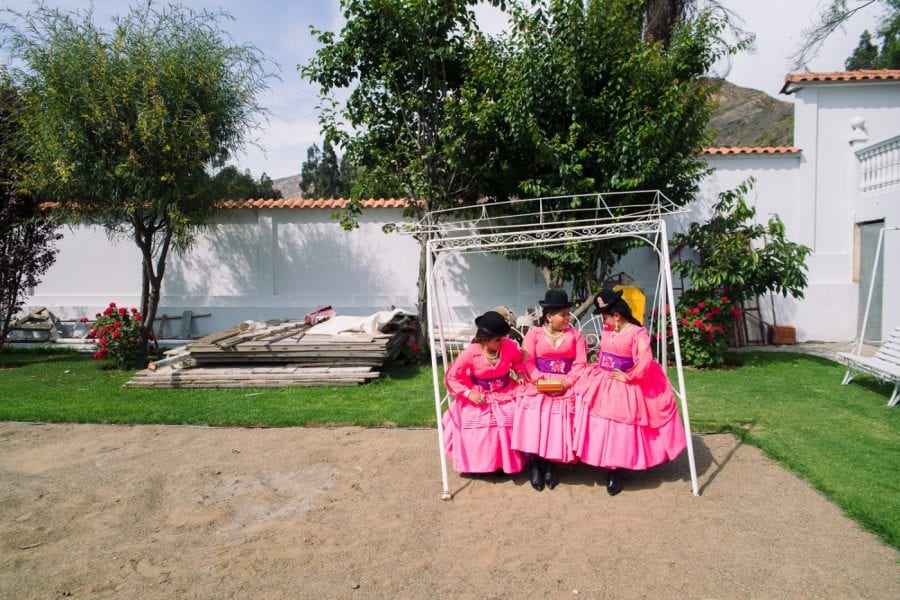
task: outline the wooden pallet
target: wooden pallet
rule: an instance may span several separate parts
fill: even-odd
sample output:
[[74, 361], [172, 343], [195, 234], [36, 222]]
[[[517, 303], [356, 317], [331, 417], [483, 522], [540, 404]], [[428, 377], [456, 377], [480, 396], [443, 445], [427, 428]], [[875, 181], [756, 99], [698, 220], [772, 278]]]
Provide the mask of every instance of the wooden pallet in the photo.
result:
[[245, 324], [208, 335], [173, 351], [169, 358], [135, 374], [125, 387], [204, 387], [208, 388], [249, 387], [322, 386], [356, 385], [378, 377], [384, 363], [399, 354], [407, 337], [406, 332], [398, 331], [393, 333], [321, 335], [309, 332], [311, 326], [301, 321], [288, 321], [269, 325]]
[[246, 367], [204, 367], [190, 368], [182, 366], [173, 368], [162, 368], [155, 371], [145, 370], [139, 372], [123, 386], [127, 387], [154, 388], [235, 388], [258, 387], [324, 386], [342, 386], [357, 385], [379, 377], [379, 372], [367, 367], [310, 367], [288, 366]]

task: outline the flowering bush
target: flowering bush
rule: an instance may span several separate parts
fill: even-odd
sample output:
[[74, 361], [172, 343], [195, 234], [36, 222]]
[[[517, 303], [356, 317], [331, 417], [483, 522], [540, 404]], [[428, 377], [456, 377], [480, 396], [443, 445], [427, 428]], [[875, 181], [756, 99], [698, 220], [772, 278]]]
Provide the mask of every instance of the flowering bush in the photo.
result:
[[[719, 293], [705, 293], [690, 289], [680, 298], [676, 313], [678, 319], [679, 337], [682, 361], [686, 364], [701, 368], [718, 367], [724, 363], [724, 355], [735, 326], [742, 318], [741, 309], [731, 301], [727, 295]], [[670, 344], [669, 349], [673, 350]]]
[[[126, 370], [135, 367], [141, 356], [141, 344], [140, 333], [142, 317], [135, 307], [129, 309], [117, 307], [115, 303], [111, 303], [102, 313], [98, 313], [86, 337], [95, 341], [95, 351], [93, 355], [96, 360], [112, 359], [116, 368]], [[87, 317], [80, 320], [85, 323], [90, 322]]]
[[430, 356], [422, 345], [416, 341], [415, 336], [410, 336], [407, 342], [400, 351], [396, 361], [410, 365], [418, 365], [427, 363], [430, 359]]

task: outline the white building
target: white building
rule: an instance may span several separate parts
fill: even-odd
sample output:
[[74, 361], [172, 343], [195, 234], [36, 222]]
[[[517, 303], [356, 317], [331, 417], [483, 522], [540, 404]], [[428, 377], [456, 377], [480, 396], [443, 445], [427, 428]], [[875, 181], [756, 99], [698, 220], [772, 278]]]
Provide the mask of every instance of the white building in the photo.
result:
[[[703, 154], [715, 171], [704, 183], [692, 215], [703, 218], [719, 192], [732, 188], [751, 175], [758, 181], [751, 195], [761, 221], [776, 212], [784, 222], [790, 239], [813, 248], [808, 261], [809, 285], [804, 300], [778, 299], [775, 304], [777, 322], [795, 326], [797, 340], [848, 341], [856, 338], [880, 228], [895, 228], [885, 233], [881, 272], [877, 278], [867, 339], [879, 339], [900, 322], [900, 197], [900, 70], [789, 74], [782, 92], [795, 95], [795, 146], [778, 148], [714, 148]], [[394, 307], [415, 310], [419, 249], [413, 238], [381, 232], [382, 224], [402, 221], [402, 203], [396, 200], [368, 201], [358, 230], [345, 233], [330, 215], [343, 201], [290, 199], [231, 202], [188, 254], [172, 257], [167, 268], [159, 314], [178, 315], [185, 310], [211, 315], [195, 321], [190, 332], [200, 335], [230, 327], [245, 319], [298, 318], [319, 305], [330, 304], [341, 314], [365, 314]], [[113, 300], [120, 306], [138, 306], [140, 285], [140, 254], [130, 241], [111, 243], [101, 229], [65, 230], [58, 259], [28, 300], [28, 307], [46, 306], [61, 320], [92, 316]], [[454, 263], [445, 282], [456, 313], [463, 322], [494, 306], [505, 305], [520, 315], [544, 296], [544, 277], [528, 263], [508, 261], [500, 256], [469, 256]], [[649, 290], [654, 287], [638, 253], [621, 265]], [[763, 319], [772, 322], [768, 300], [762, 302]]]

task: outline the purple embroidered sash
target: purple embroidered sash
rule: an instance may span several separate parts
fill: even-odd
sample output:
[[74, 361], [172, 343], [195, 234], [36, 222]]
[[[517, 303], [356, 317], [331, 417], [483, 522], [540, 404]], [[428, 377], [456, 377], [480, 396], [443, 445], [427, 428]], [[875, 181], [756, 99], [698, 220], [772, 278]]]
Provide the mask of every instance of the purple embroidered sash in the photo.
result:
[[602, 352], [598, 361], [598, 366], [603, 369], [609, 371], [615, 370], [626, 371], [630, 369], [634, 366], [634, 362], [632, 358], [613, 354], [606, 352]]
[[494, 378], [484, 379], [473, 377], [472, 381], [483, 390], [490, 391], [498, 391], [504, 389], [509, 385], [510, 379], [509, 375], [507, 374]]
[[573, 362], [573, 358], [536, 358], [536, 365], [541, 372], [546, 373], [566, 374], [571, 370]]

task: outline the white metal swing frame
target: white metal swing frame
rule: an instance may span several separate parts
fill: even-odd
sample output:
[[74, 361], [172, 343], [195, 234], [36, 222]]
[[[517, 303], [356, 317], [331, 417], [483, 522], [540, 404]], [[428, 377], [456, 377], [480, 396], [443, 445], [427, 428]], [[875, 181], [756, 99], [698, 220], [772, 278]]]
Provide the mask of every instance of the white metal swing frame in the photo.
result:
[[[592, 242], [627, 237], [643, 241], [656, 252], [660, 266], [657, 291], [664, 285], [666, 294], [656, 294], [657, 331], [665, 331], [667, 315], [671, 328], [678, 387], [674, 391], [680, 401], [687, 442], [692, 491], [696, 497], [699, 493], [677, 326], [665, 216], [686, 212], [658, 191], [636, 191], [547, 197], [486, 204], [456, 209], [428, 212], [419, 223], [399, 227], [423, 240], [426, 246], [426, 269], [428, 333], [430, 346], [435, 408], [442, 479], [442, 499], [451, 499], [442, 421], [444, 403], [452, 401], [439, 378], [438, 355], [445, 373], [448, 367], [450, 350], [445, 329], [445, 317], [453, 318], [441, 309], [443, 287], [437, 284], [444, 279], [441, 269], [451, 256]], [[554, 209], [555, 202], [563, 199], [576, 200], [583, 208]], [[607, 199], [625, 196], [636, 204], [609, 206]], [[661, 336], [660, 348], [665, 357], [665, 336]], [[503, 215], [506, 206], [516, 211]]]

